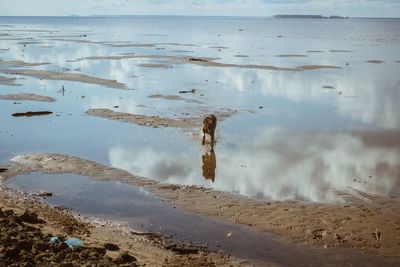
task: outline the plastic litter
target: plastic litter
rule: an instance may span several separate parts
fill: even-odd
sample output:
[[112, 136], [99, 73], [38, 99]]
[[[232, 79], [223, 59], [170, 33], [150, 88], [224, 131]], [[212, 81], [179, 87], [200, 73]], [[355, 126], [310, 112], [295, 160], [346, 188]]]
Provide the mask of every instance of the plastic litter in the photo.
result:
[[50, 238], [50, 242], [53, 243], [57, 244], [61, 243], [61, 241], [57, 236], [53, 236]]
[[79, 247], [83, 247], [83, 241], [77, 238], [70, 238], [64, 241], [65, 245], [66, 244], [72, 249]]

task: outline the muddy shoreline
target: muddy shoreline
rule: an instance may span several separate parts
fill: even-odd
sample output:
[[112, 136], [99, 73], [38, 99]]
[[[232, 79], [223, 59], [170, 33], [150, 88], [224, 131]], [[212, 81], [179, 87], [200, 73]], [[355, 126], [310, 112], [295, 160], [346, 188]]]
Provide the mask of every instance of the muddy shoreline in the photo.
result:
[[[110, 222], [81, 217], [68, 210], [43, 204], [39, 199], [3, 186], [0, 187], [0, 219], [1, 231], [0, 258], [1, 264], [15, 264], [19, 266], [29, 264], [37, 266], [67, 264], [71, 266], [81, 266], [87, 264], [101, 264], [105, 266], [178, 266], [189, 263], [195, 266], [239, 266], [240, 262], [233, 258], [219, 253], [211, 253], [201, 247], [197, 247], [187, 243], [178, 243], [159, 235], [137, 232], [125, 226]], [[64, 243], [51, 243], [49, 238], [56, 236], [62, 241], [71, 238], [77, 238], [83, 240], [83, 247], [71, 249]]]
[[400, 260], [399, 248], [400, 198], [394, 198], [364, 195], [365, 199], [358, 199], [351, 196], [344, 196], [347, 203], [339, 204], [305, 203], [296, 201], [273, 202], [253, 199], [196, 186], [184, 186], [164, 184], [148, 179], [134, 175], [125, 171], [75, 157], [56, 154], [25, 154], [13, 158], [11, 164], [3, 167], [7, 169], [0, 176], [5, 180], [19, 174], [34, 172], [51, 173], [71, 173], [88, 176], [99, 181], [108, 181], [113, 180], [142, 187], [156, 195], [166, 199], [178, 207], [203, 215], [215, 217], [227, 222], [245, 225], [257, 231], [272, 233], [287, 238], [293, 242], [311, 245], [322, 248], [352, 248], [368, 254], [386, 257], [393, 260]]

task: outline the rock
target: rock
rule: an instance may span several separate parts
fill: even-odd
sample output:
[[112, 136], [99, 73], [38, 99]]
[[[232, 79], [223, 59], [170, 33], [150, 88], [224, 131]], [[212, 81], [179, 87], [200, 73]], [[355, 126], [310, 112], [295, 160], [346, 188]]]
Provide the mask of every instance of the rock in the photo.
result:
[[119, 255], [114, 261], [115, 264], [125, 264], [135, 262], [137, 262], [137, 259], [133, 256], [132, 256], [126, 251], [124, 252], [119, 254]]
[[111, 251], [117, 251], [119, 250], [119, 246], [115, 244], [110, 243], [106, 243], [105, 245], [104, 243], [104, 248]]
[[44, 191], [40, 191], [32, 194], [34, 196], [45, 197], [49, 197], [53, 196], [53, 193], [52, 192]]
[[94, 247], [90, 249], [94, 250], [93, 251], [102, 256], [106, 254], [106, 248], [100, 247]]
[[15, 214], [13, 210], [5, 210], [4, 213], [5, 215], [9, 217], [9, 216], [13, 216]]
[[63, 267], [75, 267], [76, 265], [70, 262], [66, 262], [68, 263], [62, 263], [58, 266]]
[[98, 267], [107, 267], [115, 265], [112, 263], [110, 259], [101, 259], [97, 264]]
[[6, 249], [6, 253], [5, 254], [6, 258], [17, 259], [19, 257], [20, 249], [17, 247], [10, 247]]
[[31, 240], [23, 240], [19, 242], [18, 241], [18, 246], [21, 250], [30, 251], [31, 251], [33, 243]]
[[30, 223], [32, 224], [41, 223], [45, 222], [43, 220], [39, 219], [37, 214], [33, 212], [27, 211], [25, 211], [24, 214], [20, 215], [19, 218], [24, 222]]
[[41, 252], [45, 252], [49, 247], [50, 246], [44, 243], [36, 243], [34, 247], [36, 251]]
[[200, 58], [196, 58], [193, 57], [189, 58], [189, 61], [194, 62], [207, 62], [207, 60]]

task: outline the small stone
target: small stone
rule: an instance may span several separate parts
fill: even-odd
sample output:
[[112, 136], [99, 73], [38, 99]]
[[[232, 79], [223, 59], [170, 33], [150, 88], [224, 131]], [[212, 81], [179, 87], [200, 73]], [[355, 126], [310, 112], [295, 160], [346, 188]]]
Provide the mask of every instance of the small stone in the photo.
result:
[[8, 258], [14, 259], [18, 258], [20, 251], [21, 250], [17, 247], [10, 247], [8, 248], [7, 248], [5, 256]]
[[23, 214], [19, 216], [20, 219], [25, 222], [34, 224], [39, 223], [43, 223], [44, 221], [40, 219], [39, 219], [37, 214], [26, 210]]
[[132, 256], [126, 251], [122, 253], [114, 260], [115, 265], [116, 264], [125, 264], [135, 262], [138, 260], [133, 256]]
[[111, 251], [117, 251], [119, 250], [119, 246], [115, 244], [111, 243], [106, 243], [105, 245], [104, 243], [104, 248]]
[[72, 264], [74, 263], [68, 262], [66, 263], [62, 263], [58, 266], [63, 267], [74, 267], [77, 265]]
[[21, 250], [30, 251], [31, 251], [33, 243], [32, 241], [28, 240], [23, 240], [19, 242], [18, 241], [18, 246]]

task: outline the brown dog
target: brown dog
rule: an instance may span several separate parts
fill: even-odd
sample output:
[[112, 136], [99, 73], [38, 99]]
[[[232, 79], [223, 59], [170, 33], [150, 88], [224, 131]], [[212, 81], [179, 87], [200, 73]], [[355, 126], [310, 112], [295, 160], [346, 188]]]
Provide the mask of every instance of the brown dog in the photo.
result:
[[205, 134], [209, 134], [211, 138], [211, 152], [215, 150], [213, 149], [214, 145], [214, 135], [216, 127], [217, 121], [217, 119], [213, 114], [206, 116], [203, 121], [203, 126], [202, 130], [203, 134], [202, 145], [205, 145]]

